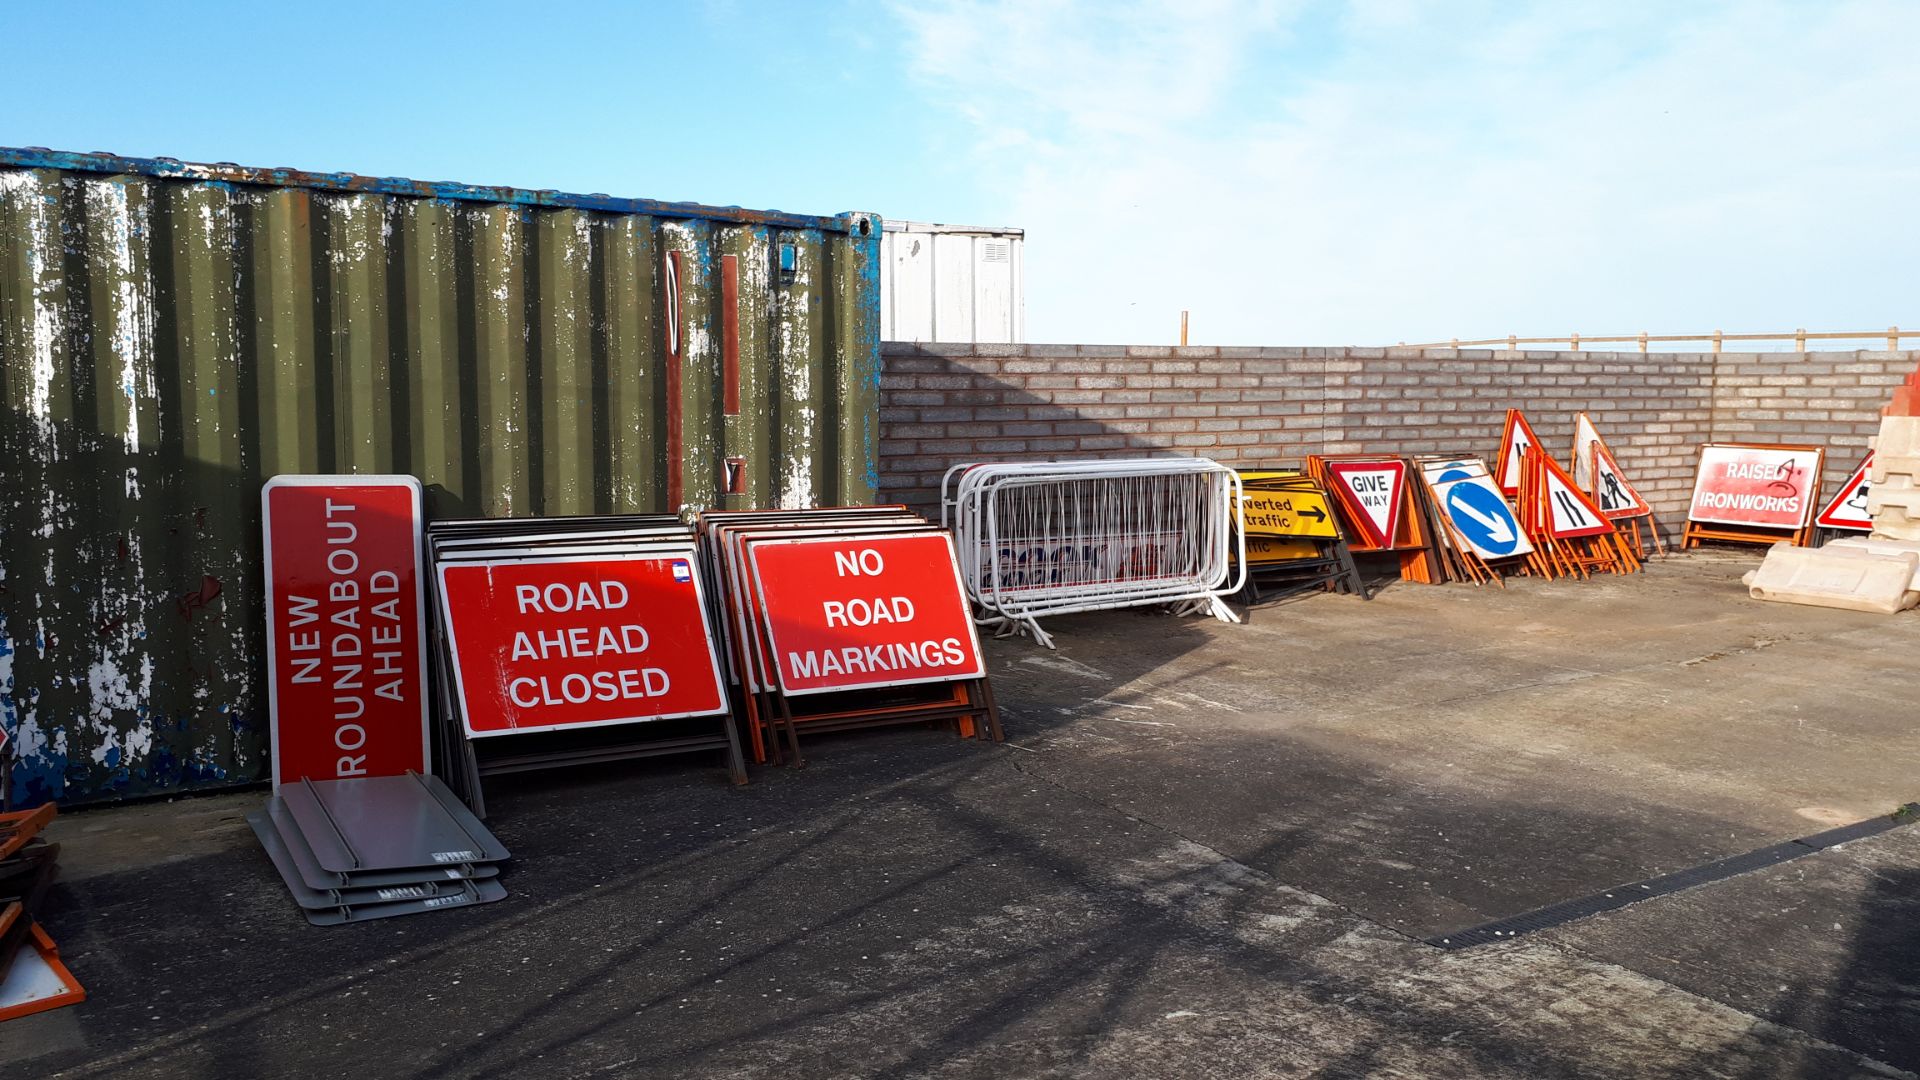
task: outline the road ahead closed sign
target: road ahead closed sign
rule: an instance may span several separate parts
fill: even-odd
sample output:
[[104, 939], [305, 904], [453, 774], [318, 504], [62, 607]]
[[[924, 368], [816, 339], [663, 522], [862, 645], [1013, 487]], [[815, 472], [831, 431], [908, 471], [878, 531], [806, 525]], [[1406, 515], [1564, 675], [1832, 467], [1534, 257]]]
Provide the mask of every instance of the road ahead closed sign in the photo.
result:
[[750, 558], [782, 689], [788, 695], [977, 678], [985, 673], [949, 539], [944, 533], [850, 538], [771, 539], [752, 543]]
[[474, 737], [585, 727], [716, 713], [726, 708], [712, 635], [690, 556], [625, 556], [441, 564], [440, 571], [442, 606], [467, 733]]

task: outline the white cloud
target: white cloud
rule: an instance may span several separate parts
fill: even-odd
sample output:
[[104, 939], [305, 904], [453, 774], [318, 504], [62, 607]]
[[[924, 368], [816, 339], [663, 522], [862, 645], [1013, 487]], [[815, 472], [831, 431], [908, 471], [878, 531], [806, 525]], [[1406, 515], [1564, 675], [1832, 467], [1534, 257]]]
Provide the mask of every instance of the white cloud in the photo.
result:
[[969, 168], [985, 187], [1005, 191], [1003, 221], [1027, 228], [1028, 323], [1033, 340], [1170, 341], [1185, 307], [1192, 308], [1198, 342], [1341, 344], [1522, 333], [1862, 328], [1920, 319], [1914, 264], [1920, 220], [1910, 209], [1920, 178], [1920, 69], [1902, 52], [1920, 33], [1920, 5], [1874, 0], [1835, 4], [1440, 6], [1375, 1], [1326, 12], [1277, 4], [954, 3], [897, 14], [907, 31], [911, 64], [931, 104], [964, 119]]

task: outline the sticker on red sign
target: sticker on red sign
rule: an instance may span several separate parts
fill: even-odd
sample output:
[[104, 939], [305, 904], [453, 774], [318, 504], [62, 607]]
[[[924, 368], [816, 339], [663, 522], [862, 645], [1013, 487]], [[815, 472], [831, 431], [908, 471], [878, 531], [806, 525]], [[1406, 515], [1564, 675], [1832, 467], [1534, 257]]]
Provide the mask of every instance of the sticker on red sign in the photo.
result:
[[286, 476], [269, 479], [262, 491], [272, 776], [275, 786], [304, 779], [325, 780], [430, 771], [424, 639], [424, 582], [421, 567], [422, 497], [418, 480], [409, 476]]
[[1868, 496], [1871, 486], [1868, 474], [1873, 461], [1873, 450], [1869, 451], [1858, 468], [1816, 518], [1816, 524], [1829, 529], [1852, 531], [1872, 531], [1873, 519], [1867, 508]]
[[847, 538], [770, 539], [750, 542], [749, 559], [782, 692], [791, 695], [980, 678], [985, 671], [970, 614], [963, 596], [951, 540], [945, 533]]
[[466, 733], [475, 738], [538, 730], [560, 730], [718, 713], [727, 708], [706, 608], [690, 553], [683, 555], [627, 555], [441, 564], [439, 571], [441, 605]]
[[1728, 444], [1708, 444], [1703, 447], [1688, 517], [1695, 521], [1779, 529], [1801, 529], [1808, 524], [1819, 482], [1821, 454], [1818, 448]]

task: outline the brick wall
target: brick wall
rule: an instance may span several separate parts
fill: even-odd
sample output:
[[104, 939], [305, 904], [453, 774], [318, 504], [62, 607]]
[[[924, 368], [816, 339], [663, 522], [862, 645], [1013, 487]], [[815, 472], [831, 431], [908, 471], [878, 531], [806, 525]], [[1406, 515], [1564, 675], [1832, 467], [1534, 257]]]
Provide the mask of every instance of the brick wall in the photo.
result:
[[882, 496], [926, 508], [936, 507], [941, 473], [954, 462], [1126, 455], [1170, 451], [1199, 454], [1239, 466], [1293, 466], [1310, 453], [1475, 454], [1492, 461], [1507, 408], [1523, 408], [1541, 440], [1564, 462], [1569, 455], [1575, 414], [1585, 410], [1668, 528], [1678, 527], [1690, 494], [1697, 445], [1713, 439], [1821, 444], [1829, 448], [1827, 494], [1848, 476], [1877, 427], [1878, 409], [1920, 359], [1920, 352], [1662, 354], [1467, 350], [888, 344], [884, 348], [880, 456]]

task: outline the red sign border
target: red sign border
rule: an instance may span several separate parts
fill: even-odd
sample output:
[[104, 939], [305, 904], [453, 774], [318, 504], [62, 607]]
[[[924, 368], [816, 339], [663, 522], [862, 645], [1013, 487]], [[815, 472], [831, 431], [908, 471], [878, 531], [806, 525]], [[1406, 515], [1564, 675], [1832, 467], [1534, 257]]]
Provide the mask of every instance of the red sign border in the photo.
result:
[[[844, 537], [850, 525], [808, 519], [809, 511], [795, 511], [793, 519], [713, 525], [716, 582], [726, 601], [724, 613], [729, 641], [739, 640], [741, 676], [734, 681], [753, 694], [777, 689], [766, 676], [763, 638], [754, 617], [751, 582], [747, 576], [743, 544], [748, 541], [778, 536], [825, 539]], [[905, 511], [855, 519], [855, 527], [904, 531], [935, 528], [923, 519]], [[896, 511], [894, 507], [839, 509]]]
[[955, 596], [960, 601], [976, 667], [971, 673], [958, 673], [883, 682], [864, 682], [854, 685], [793, 690], [786, 687], [787, 674], [774, 634], [772, 621], [768, 616], [759, 566], [753, 555], [760, 545], [796, 545], [889, 539], [884, 533], [876, 536], [847, 535], [812, 537], [774, 537], [746, 544], [746, 558], [753, 589], [754, 607], [775, 663], [775, 672], [782, 696], [797, 697], [815, 694], [883, 689], [915, 685], [958, 682], [984, 678], [986, 674], [986, 659], [979, 640], [957, 564], [957, 554], [951, 532], [934, 528], [930, 532], [898, 534], [903, 538], [934, 536], [942, 539], [949, 557], [945, 565], [951, 571]]
[[1842, 505], [1845, 498], [1866, 476], [1874, 459], [1874, 450], [1869, 448], [1859, 467], [1843, 484], [1834, 496], [1815, 518], [1814, 524], [1820, 527], [1837, 531], [1860, 532], [1872, 532], [1873, 524], [1870, 515], [1865, 526], [1851, 523], [1839, 523], [1828, 520], [1836, 506]]
[[[1339, 486], [1339, 495], [1356, 513], [1356, 522], [1380, 551], [1395, 548], [1407, 489], [1407, 462], [1399, 457], [1327, 462], [1328, 473]], [[1391, 511], [1384, 539], [1342, 474], [1342, 468], [1352, 471], [1367, 471], [1387, 467], [1397, 470]]]
[[[503, 737], [697, 717], [723, 716], [731, 712], [727, 678], [720, 667], [718, 650], [698, 568], [697, 545], [686, 555], [639, 552], [623, 552], [601, 556], [565, 555], [536, 558], [512, 558], [444, 563], [437, 565], [435, 575], [442, 626], [453, 675], [453, 692], [459, 709], [462, 728], [469, 739]], [[707, 652], [719, 703], [714, 710], [673, 713], [475, 732], [470, 723], [463, 675], [450, 607], [446, 602], [445, 574], [448, 569], [539, 564], [657, 561], [683, 558], [689, 563], [703, 630], [708, 646]]]
[[412, 533], [415, 574], [418, 696], [421, 720], [422, 773], [433, 774], [430, 696], [430, 654], [432, 646], [427, 634], [424, 547], [424, 493], [419, 478], [405, 474], [280, 474], [269, 478], [262, 487], [262, 556], [265, 575], [264, 594], [265, 598], [270, 761], [272, 790], [277, 792], [282, 785], [279, 730], [280, 716], [277, 687], [276, 611], [271, 537], [272, 531], [271, 492], [281, 487], [405, 487], [411, 495]]
[[1518, 494], [1520, 483], [1519, 476], [1506, 476], [1507, 462], [1513, 450], [1513, 435], [1516, 427], [1524, 429], [1529, 444], [1536, 447], [1540, 446], [1539, 438], [1521, 409], [1510, 408], [1504, 421], [1501, 445], [1492, 473], [1496, 486], [1500, 488], [1503, 495], [1513, 497]]
[[1815, 483], [1811, 493], [1816, 497], [1824, 483], [1825, 447], [1808, 444], [1779, 444], [1728, 442], [1708, 442], [1700, 445], [1696, 463], [1695, 479], [1690, 491], [1685, 520], [1710, 525], [1717, 525], [1740, 529], [1765, 530], [1772, 532], [1797, 533], [1811, 527], [1813, 523], [1815, 499], [1808, 500], [1800, 522], [1796, 525], [1767, 525], [1744, 521], [1729, 521], [1717, 518], [1699, 518], [1692, 515], [1701, 489], [1700, 485], [1708, 451], [1717, 448], [1752, 449], [1814, 454], [1814, 466], [1810, 473]]
[[1605, 442], [1597, 439], [1593, 445], [1590, 468], [1595, 484], [1595, 490], [1587, 493], [1594, 506], [1599, 507], [1598, 488], [1600, 473], [1599, 464], [1602, 455], [1636, 502], [1633, 506], [1625, 510], [1609, 513], [1602, 508], [1601, 512], [1608, 520], [1617, 521], [1649, 516], [1652, 512], [1651, 506], [1626, 477], [1618, 462]]

